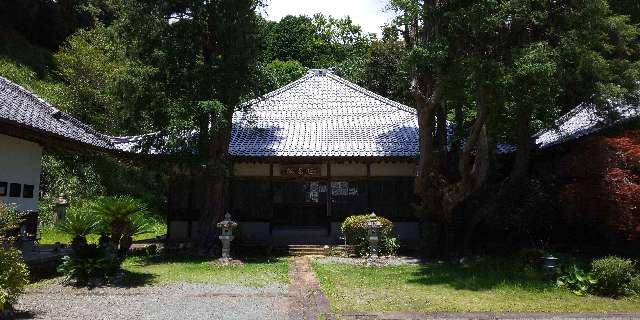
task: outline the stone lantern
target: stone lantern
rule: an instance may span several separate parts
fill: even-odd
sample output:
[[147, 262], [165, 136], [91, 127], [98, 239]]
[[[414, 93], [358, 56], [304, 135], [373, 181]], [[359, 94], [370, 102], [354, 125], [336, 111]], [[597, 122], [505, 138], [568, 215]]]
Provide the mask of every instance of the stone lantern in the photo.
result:
[[543, 264], [543, 268], [546, 274], [551, 275], [557, 273], [558, 269], [558, 260], [560, 260], [552, 255], [547, 255], [542, 257]]
[[222, 243], [222, 260], [230, 260], [230, 242], [234, 239], [233, 232], [238, 225], [235, 221], [231, 221], [231, 217], [230, 213], [227, 213], [224, 220], [218, 223], [217, 226], [221, 231], [219, 237]]
[[370, 256], [374, 258], [378, 256], [379, 230], [382, 224], [379, 222], [375, 213], [372, 213], [369, 217], [367, 224], [367, 229], [369, 245]]
[[65, 218], [67, 209], [69, 205], [67, 200], [63, 197], [65, 197], [64, 193], [60, 193], [59, 197], [55, 200], [54, 200], [56, 216], [55, 217], [55, 222], [57, 222], [61, 221]]

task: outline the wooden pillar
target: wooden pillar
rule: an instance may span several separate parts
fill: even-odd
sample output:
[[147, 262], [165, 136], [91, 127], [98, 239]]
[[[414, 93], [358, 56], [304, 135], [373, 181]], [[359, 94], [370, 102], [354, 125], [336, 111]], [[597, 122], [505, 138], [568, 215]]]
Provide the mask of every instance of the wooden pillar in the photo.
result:
[[273, 228], [272, 221], [275, 214], [274, 203], [274, 166], [272, 162], [270, 162], [269, 165], [269, 179], [268, 177], [269, 185], [269, 195], [270, 207], [269, 228], [269, 234], [272, 235]]
[[326, 181], [327, 185], [327, 193], [326, 197], [327, 205], [326, 211], [327, 209], [327, 232], [329, 236], [331, 233], [332, 211], [332, 197], [331, 180], [332, 182], [331, 173], [331, 163], [327, 161], [327, 177]]
[[368, 211], [373, 211], [372, 209], [371, 196], [371, 178], [370, 180], [371, 174], [371, 163], [367, 161], [366, 168], [366, 180], [365, 185], [366, 191], [366, 197], [367, 207]]

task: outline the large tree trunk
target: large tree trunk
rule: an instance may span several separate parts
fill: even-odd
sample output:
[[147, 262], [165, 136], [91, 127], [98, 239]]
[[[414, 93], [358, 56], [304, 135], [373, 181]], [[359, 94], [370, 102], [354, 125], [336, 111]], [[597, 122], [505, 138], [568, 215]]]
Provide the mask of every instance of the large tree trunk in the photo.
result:
[[[228, 168], [229, 164], [228, 153], [228, 147], [231, 131], [230, 125], [225, 125], [217, 131], [213, 129], [213, 136], [210, 140], [209, 151], [205, 173], [205, 199], [198, 223], [198, 254], [207, 256], [214, 254], [213, 250], [218, 242], [216, 224], [224, 216], [226, 208], [226, 195], [228, 179]], [[224, 119], [231, 118], [227, 115]]]
[[531, 149], [532, 145], [531, 140], [531, 125], [532, 109], [528, 106], [522, 106], [518, 113], [516, 137], [517, 148], [515, 162], [509, 178], [509, 187], [513, 190], [524, 183], [525, 183], [528, 177]]

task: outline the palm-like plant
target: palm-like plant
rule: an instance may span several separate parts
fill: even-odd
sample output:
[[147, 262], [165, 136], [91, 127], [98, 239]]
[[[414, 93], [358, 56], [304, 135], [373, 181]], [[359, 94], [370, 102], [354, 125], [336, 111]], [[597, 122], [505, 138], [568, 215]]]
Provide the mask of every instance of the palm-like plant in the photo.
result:
[[102, 224], [101, 229], [109, 231], [109, 242], [112, 248], [118, 251], [122, 258], [128, 251], [132, 242], [133, 236], [139, 233], [145, 233], [149, 227], [144, 218], [148, 213], [146, 206], [139, 200], [128, 197], [120, 196], [114, 197], [102, 197], [95, 200], [90, 206], [92, 213], [101, 218]]
[[89, 235], [94, 233], [100, 225], [101, 221], [100, 218], [94, 215], [84, 207], [70, 207], [64, 219], [56, 225], [57, 230], [72, 236], [72, 246], [76, 247], [86, 245], [87, 242], [86, 237]]

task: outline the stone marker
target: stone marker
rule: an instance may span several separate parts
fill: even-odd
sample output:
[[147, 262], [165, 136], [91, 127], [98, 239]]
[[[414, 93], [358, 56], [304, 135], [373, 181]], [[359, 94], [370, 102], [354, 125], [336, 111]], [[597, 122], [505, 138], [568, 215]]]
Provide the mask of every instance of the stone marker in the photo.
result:
[[367, 225], [368, 238], [369, 244], [369, 253], [371, 258], [378, 258], [378, 249], [379, 237], [378, 235], [381, 224], [378, 220], [376, 214], [372, 213], [369, 218]]
[[222, 243], [222, 255], [221, 260], [231, 260], [230, 253], [230, 242], [234, 239], [233, 232], [238, 225], [235, 221], [231, 221], [231, 217], [230, 213], [225, 214], [225, 219], [217, 224], [217, 227], [221, 229], [221, 234], [220, 232], [219, 238]]

